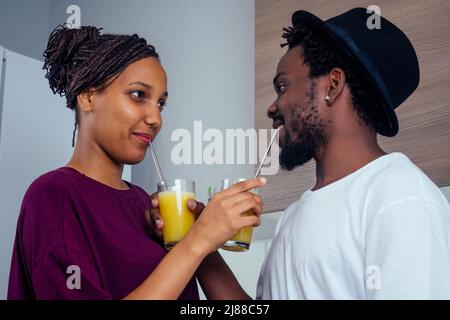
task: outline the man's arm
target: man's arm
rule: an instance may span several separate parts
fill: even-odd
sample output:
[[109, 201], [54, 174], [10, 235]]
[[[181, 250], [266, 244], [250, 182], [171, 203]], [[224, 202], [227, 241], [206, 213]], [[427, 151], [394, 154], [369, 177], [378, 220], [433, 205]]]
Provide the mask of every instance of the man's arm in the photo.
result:
[[208, 300], [247, 300], [251, 298], [242, 288], [232, 272], [219, 253], [217, 251], [207, 256], [200, 265], [196, 274], [200, 284]]
[[418, 199], [403, 201], [384, 210], [376, 215], [367, 229], [365, 250], [366, 254], [366, 298], [371, 299], [446, 299], [450, 298], [450, 228], [449, 210], [433, 201]]

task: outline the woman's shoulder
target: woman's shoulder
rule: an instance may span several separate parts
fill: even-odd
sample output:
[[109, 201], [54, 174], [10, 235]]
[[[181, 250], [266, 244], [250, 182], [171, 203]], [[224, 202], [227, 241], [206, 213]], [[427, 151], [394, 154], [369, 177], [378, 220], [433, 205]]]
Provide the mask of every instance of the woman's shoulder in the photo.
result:
[[127, 182], [128, 186], [135, 191], [135, 193], [139, 195], [140, 198], [148, 205], [150, 202], [150, 195], [141, 187], [135, 184], [128, 181]]
[[46, 195], [51, 195], [53, 199], [58, 197], [58, 195], [62, 195], [65, 191], [67, 183], [71, 176], [70, 168], [62, 167], [43, 174], [36, 178], [30, 185], [25, 195], [25, 199], [34, 198], [41, 198]]

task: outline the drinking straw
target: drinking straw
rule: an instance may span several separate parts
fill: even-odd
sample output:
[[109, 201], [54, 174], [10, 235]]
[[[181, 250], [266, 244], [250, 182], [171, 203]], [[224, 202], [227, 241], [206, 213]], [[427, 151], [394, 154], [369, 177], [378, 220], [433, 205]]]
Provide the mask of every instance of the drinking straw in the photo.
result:
[[257, 178], [267, 157], [268, 154], [275, 139], [275, 138], [279, 131], [283, 126], [282, 125], [278, 127], [273, 135], [269, 144], [263, 157], [262, 161], [261, 161], [259, 166], [254, 177], [255, 178]]
[[154, 147], [151, 141], [149, 141], [149, 145], [152, 156], [160, 181], [160, 185], [162, 185], [163, 189], [163, 191], [167, 191], [167, 187], [162, 171], [158, 161]]

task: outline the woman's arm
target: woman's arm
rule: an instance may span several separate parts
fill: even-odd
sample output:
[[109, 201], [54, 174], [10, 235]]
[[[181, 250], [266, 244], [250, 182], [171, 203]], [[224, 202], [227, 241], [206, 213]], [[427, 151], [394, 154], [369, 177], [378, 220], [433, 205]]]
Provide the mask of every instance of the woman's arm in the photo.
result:
[[[228, 239], [244, 227], [260, 224], [259, 214], [262, 209], [262, 202], [259, 196], [247, 191], [264, 185], [267, 181], [263, 178], [247, 180], [236, 184], [232, 187], [216, 194], [206, 207], [189, 232], [163, 259], [155, 269], [140, 286], [127, 295], [124, 299], [177, 299], [205, 257], [216, 250]], [[257, 213], [253, 216], [244, 216], [240, 214], [248, 210], [252, 210]]]
[[192, 234], [187, 234], [185, 238], [173, 248], [168, 253], [156, 268], [140, 286], [127, 295], [124, 299], [129, 300], [140, 300], [149, 299], [147, 300], [159, 299], [163, 300], [170, 299], [177, 299], [192, 277], [201, 262], [207, 254], [207, 249], [201, 247], [201, 243], [197, 244], [193, 241], [186, 239], [192, 237]]

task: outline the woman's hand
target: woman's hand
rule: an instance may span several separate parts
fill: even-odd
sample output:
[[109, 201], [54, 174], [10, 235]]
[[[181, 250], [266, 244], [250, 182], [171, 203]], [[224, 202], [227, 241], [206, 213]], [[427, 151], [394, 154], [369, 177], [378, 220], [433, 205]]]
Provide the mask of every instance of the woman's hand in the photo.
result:
[[[262, 199], [257, 195], [249, 191], [249, 190], [263, 186], [267, 183], [265, 178], [259, 178], [242, 181], [223, 191], [215, 194], [207, 206], [193, 199], [189, 199], [187, 203], [188, 209], [198, 217], [191, 230], [186, 237], [189, 238], [196, 238], [197, 244], [203, 244], [201, 250], [206, 250], [208, 254], [219, 248], [242, 228], [250, 226], [258, 226], [260, 223], [260, 216], [263, 206]], [[162, 239], [162, 230], [164, 223], [159, 211], [159, 204], [157, 193], [154, 193], [150, 196], [151, 200], [151, 207], [146, 213], [146, 218], [150, 234], [158, 239]], [[251, 210], [254, 216], [243, 216], [242, 213]]]
[[[147, 224], [147, 228], [150, 235], [151, 236], [157, 239], [162, 239], [162, 231], [164, 224], [164, 222], [160, 214], [159, 207], [158, 193], [156, 192], [150, 195], [151, 207], [145, 212], [145, 216]], [[187, 202], [188, 209], [198, 217], [206, 206], [204, 204], [193, 199], [189, 199]]]
[[[201, 246], [200, 250], [205, 250], [208, 254], [219, 248], [242, 228], [250, 226], [258, 226], [260, 223], [260, 216], [263, 206], [263, 202], [259, 195], [253, 194], [250, 190], [261, 187], [267, 183], [265, 178], [251, 179], [240, 182], [225, 190], [214, 195], [201, 214], [184, 240], [193, 239], [192, 243]], [[241, 215], [247, 211], [252, 211], [255, 215], [247, 216]]]

